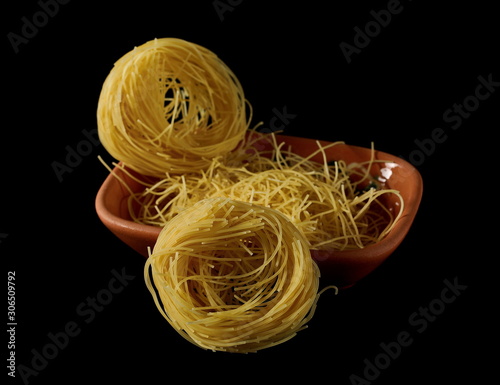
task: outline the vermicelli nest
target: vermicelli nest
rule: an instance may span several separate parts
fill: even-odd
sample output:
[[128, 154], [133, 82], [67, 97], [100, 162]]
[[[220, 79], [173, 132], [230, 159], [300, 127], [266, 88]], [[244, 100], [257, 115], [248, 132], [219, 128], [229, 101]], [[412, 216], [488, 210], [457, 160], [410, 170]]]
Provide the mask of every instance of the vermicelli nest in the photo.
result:
[[303, 328], [313, 315], [318, 297], [319, 269], [311, 257], [305, 238], [284, 215], [273, 209], [225, 198], [203, 199], [171, 220], [162, 230], [145, 267], [145, 280], [159, 310], [170, 324], [189, 341], [205, 349], [243, 353], [256, 351], [287, 341]]
[[232, 71], [210, 50], [190, 42], [173, 38], [164, 38], [150, 41], [130, 51], [117, 61], [104, 82], [98, 104], [97, 115], [100, 140], [108, 152], [117, 159], [124, 162], [132, 169], [144, 175], [162, 177], [167, 173], [180, 173], [207, 168], [211, 158], [232, 151], [243, 137], [248, 127], [250, 106], [245, 99], [241, 84]]
[[[97, 116], [99, 139], [109, 153], [121, 163], [116, 166], [144, 189], [134, 191], [117, 175], [130, 194], [127, 202], [130, 216], [135, 222], [163, 227], [144, 268], [145, 282], [161, 314], [177, 332], [190, 342], [204, 349], [242, 353], [253, 352], [285, 342], [308, 325], [322, 291], [318, 292], [320, 272], [309, 250], [339, 250], [359, 248], [379, 241], [392, 229], [402, 213], [403, 201], [396, 216], [378, 200], [386, 193], [400, 196], [398, 191], [378, 187], [371, 173], [374, 158], [360, 164], [346, 164], [343, 160], [328, 161], [325, 150], [340, 143], [320, 144], [313, 154], [303, 158], [277, 142], [275, 134], [263, 135], [249, 129], [251, 106], [245, 99], [242, 87], [234, 73], [210, 50], [180, 39], [165, 38], [150, 41], [133, 49], [117, 61], [104, 82], [98, 103]], [[322, 162], [312, 160], [322, 154]]]
[[[225, 197], [273, 208], [286, 215], [305, 236], [312, 250], [341, 250], [361, 248], [379, 241], [392, 229], [398, 218], [384, 208], [380, 200], [385, 194], [399, 194], [393, 189], [369, 188], [372, 178], [368, 171], [373, 163], [347, 165], [343, 160], [328, 164], [326, 157], [321, 164], [300, 156], [277, 144], [275, 135], [263, 134], [242, 142], [235, 151], [223, 157], [214, 158], [209, 168], [203, 172], [193, 172], [180, 175], [172, 175], [150, 183], [138, 181], [145, 188], [129, 196], [129, 213], [135, 222], [162, 227], [186, 208], [205, 198]], [[258, 151], [254, 146], [257, 140], [263, 140], [272, 145], [270, 151]], [[318, 151], [323, 154], [326, 148], [318, 144]], [[352, 182], [352, 177], [357, 177], [360, 181]], [[328, 144], [332, 147], [341, 142]]]

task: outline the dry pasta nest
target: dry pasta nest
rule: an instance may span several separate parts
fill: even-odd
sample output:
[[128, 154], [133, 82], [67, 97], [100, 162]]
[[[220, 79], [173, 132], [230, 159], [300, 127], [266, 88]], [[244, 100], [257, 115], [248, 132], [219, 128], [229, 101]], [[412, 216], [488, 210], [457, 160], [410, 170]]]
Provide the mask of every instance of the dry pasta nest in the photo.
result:
[[243, 353], [252, 352], [281, 343], [291, 338], [304, 327], [313, 314], [318, 297], [319, 275], [318, 267], [311, 257], [307, 242], [302, 235], [286, 216], [273, 209], [225, 198], [214, 198], [200, 201], [174, 218], [164, 227], [146, 264], [145, 279], [159, 310], [170, 324], [187, 340], [205, 349]]
[[[384, 197], [388, 194], [400, 195], [398, 191], [383, 188], [382, 184], [368, 172], [374, 161], [369, 161], [364, 164], [347, 164], [342, 161], [328, 162], [326, 158], [320, 163], [310, 160], [316, 153], [307, 158], [294, 154], [292, 148], [285, 148], [277, 143], [274, 134], [259, 134], [254, 132], [244, 139], [234, 151], [223, 156], [213, 158], [207, 170], [194, 171], [180, 175], [170, 174], [158, 179], [135, 179], [145, 187], [142, 191], [131, 193], [128, 203], [129, 212], [134, 221], [144, 224], [163, 227], [184, 210], [202, 199], [224, 197], [276, 209], [286, 216], [304, 235], [311, 250], [341, 250], [361, 248], [379, 241], [391, 231], [402, 211], [396, 216], [384, 206]], [[266, 141], [272, 150], [262, 151], [256, 150], [256, 143]], [[326, 148], [318, 144], [318, 152], [324, 153]], [[334, 146], [342, 142], [335, 142], [328, 146]]]
[[99, 137], [103, 145], [112, 156], [127, 163], [130, 168], [144, 175], [163, 176], [167, 173], [180, 173], [207, 168], [211, 158], [231, 151], [244, 136], [250, 119], [250, 107], [245, 99], [242, 87], [236, 76], [214, 53], [203, 47], [180, 39], [165, 38], [150, 41], [127, 53], [117, 61], [104, 82], [99, 99], [97, 113]]
[[[131, 218], [138, 223], [162, 227], [159, 237], [146, 263], [144, 274], [146, 283], [160, 312], [175, 330], [189, 341], [204, 349], [244, 353], [256, 351], [287, 341], [304, 328], [313, 315], [319, 296], [319, 270], [310, 253], [311, 249], [319, 250], [360, 248], [379, 241], [392, 230], [403, 210], [395, 216], [381, 203], [386, 193], [400, 195], [398, 191], [383, 189], [370, 174], [374, 159], [362, 164], [346, 164], [342, 160], [327, 162], [325, 148], [318, 142], [318, 150], [306, 158], [294, 154], [292, 149], [277, 143], [274, 134], [264, 135], [249, 129], [252, 108], [245, 99], [242, 86], [232, 71], [213, 53], [204, 47], [179, 39], [166, 38], [153, 40], [135, 48], [117, 61], [103, 84], [97, 111], [99, 137], [107, 151], [121, 163], [114, 163], [143, 187], [142, 192], [130, 191], [128, 206]], [[311, 161], [317, 154], [323, 154], [323, 162]]]

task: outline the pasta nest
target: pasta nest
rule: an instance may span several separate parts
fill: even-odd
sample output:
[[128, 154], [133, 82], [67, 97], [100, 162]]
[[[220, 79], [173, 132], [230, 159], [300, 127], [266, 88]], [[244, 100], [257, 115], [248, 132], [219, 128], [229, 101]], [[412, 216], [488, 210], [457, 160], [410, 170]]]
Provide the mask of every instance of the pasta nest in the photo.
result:
[[159, 310], [165, 318], [183, 337], [200, 347], [211, 350], [243, 353], [252, 352], [287, 341], [303, 329], [312, 317], [319, 295], [319, 269], [311, 256], [306, 240], [286, 216], [273, 209], [226, 198], [215, 198], [202, 200], [173, 218], [162, 230], [145, 267], [145, 280]]
[[242, 87], [238, 79], [225, 63], [207, 48], [176, 38], [154, 39], [133, 49], [117, 61], [104, 82], [98, 102], [97, 115], [99, 137], [106, 150], [115, 158], [126, 163], [130, 168], [144, 175], [161, 177], [168, 173], [181, 173], [208, 167], [212, 158], [233, 150], [244, 136], [250, 120], [251, 107], [245, 98]]

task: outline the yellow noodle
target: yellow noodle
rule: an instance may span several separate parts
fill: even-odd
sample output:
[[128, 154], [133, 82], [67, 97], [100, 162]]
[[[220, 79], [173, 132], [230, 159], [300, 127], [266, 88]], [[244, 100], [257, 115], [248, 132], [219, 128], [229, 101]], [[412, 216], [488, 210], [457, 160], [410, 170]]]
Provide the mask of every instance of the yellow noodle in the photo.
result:
[[117, 61], [104, 82], [99, 99], [97, 113], [99, 137], [106, 150], [115, 158], [126, 163], [130, 168], [144, 175], [164, 177], [166, 173], [181, 173], [209, 167], [212, 157], [227, 153], [234, 149], [243, 137], [248, 127], [250, 106], [245, 99], [242, 87], [235, 75], [214, 53], [203, 47], [181, 39], [165, 38], [153, 40], [133, 49]]
[[178, 333], [197, 346], [211, 350], [244, 353], [257, 351], [286, 341], [303, 329], [312, 317], [319, 295], [319, 269], [311, 257], [307, 241], [286, 216], [273, 209], [225, 198], [214, 198], [200, 201], [173, 218], [162, 230], [157, 242], [146, 263], [144, 274], [146, 283], [160, 312]]
[[[374, 159], [364, 163], [347, 165], [343, 160], [328, 165], [325, 152], [326, 148], [318, 142], [318, 150], [308, 157], [302, 157], [293, 153], [292, 149], [283, 149], [283, 144], [278, 145], [274, 135], [265, 135], [274, 147], [268, 151], [254, 151], [255, 139], [244, 141], [234, 152], [213, 159], [207, 170], [179, 175], [170, 175], [132, 195], [129, 199], [140, 202], [139, 211], [131, 210], [131, 215], [137, 222], [162, 227], [186, 208], [203, 199], [217, 197], [226, 197], [276, 209], [286, 215], [305, 236], [311, 249], [331, 249], [340, 250], [360, 248], [379, 241], [389, 233], [403, 211], [403, 202], [398, 191], [391, 189], [371, 188], [364, 191], [360, 188], [372, 178], [369, 172]], [[387, 194], [394, 194], [400, 198], [401, 206], [396, 216], [380, 203], [380, 198]], [[321, 163], [310, 160], [316, 154], [322, 154], [324, 159]], [[327, 147], [336, 146], [339, 142], [335, 142]], [[358, 178], [357, 182], [352, 181], [353, 176]]]
[[[317, 150], [305, 158], [296, 154], [290, 146], [278, 142], [274, 134], [266, 135], [248, 130], [252, 108], [245, 99], [241, 85], [233, 73], [216, 55], [205, 48], [183, 40], [167, 38], [153, 40], [135, 48], [117, 61], [103, 84], [97, 111], [99, 137], [107, 151], [121, 163], [113, 165], [144, 189], [134, 192], [125, 182], [125, 178], [113, 173], [129, 192], [128, 208], [132, 219], [139, 223], [163, 227], [146, 263], [144, 277], [158, 309], [175, 330], [187, 340], [205, 349], [244, 353], [257, 351], [285, 342], [304, 329], [314, 313], [319, 296], [319, 270], [310, 253], [310, 249], [337, 250], [361, 248], [381, 240], [390, 232], [401, 216], [404, 203], [398, 191], [379, 187], [369, 188], [374, 181], [371, 171], [375, 161], [373, 145], [371, 159], [363, 163], [347, 164], [342, 159], [330, 163], [325, 150], [342, 142], [323, 145], [318, 141]], [[385, 194], [393, 194], [400, 198], [400, 208], [396, 215], [380, 201]], [[322, 157], [320, 162], [311, 161], [316, 157]]]

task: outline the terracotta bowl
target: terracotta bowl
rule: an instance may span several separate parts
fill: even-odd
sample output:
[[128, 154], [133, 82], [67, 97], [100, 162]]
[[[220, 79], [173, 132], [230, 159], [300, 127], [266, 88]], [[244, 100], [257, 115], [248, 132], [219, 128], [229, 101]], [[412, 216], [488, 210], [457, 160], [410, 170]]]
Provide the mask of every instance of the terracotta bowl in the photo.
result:
[[[408, 232], [417, 212], [421, 199], [423, 188], [421, 175], [412, 165], [400, 158], [375, 150], [375, 159], [386, 161], [381, 163], [376, 163], [371, 171], [373, 175], [379, 175], [387, 179], [384, 187], [399, 190], [405, 202], [402, 215], [393, 230], [381, 241], [361, 249], [326, 252], [311, 250], [312, 256], [318, 264], [323, 280], [341, 287], [351, 286], [377, 268], [400, 244]], [[147, 251], [148, 245], [152, 249], [160, 232], [161, 228], [136, 223], [131, 221], [127, 205], [128, 191], [113, 174], [121, 177], [133, 192], [140, 191], [142, 186], [130, 178], [120, 168], [115, 168], [106, 179], [99, 190], [96, 199], [96, 210], [99, 217], [106, 227], [120, 239], [144, 257], [148, 256]], [[371, 149], [349, 145], [339, 144], [326, 150], [327, 160], [343, 160], [349, 163], [366, 161], [370, 159]], [[294, 152], [303, 156], [307, 156], [318, 149], [316, 140], [282, 135], [277, 135], [277, 140], [291, 146]], [[384, 205], [396, 215], [400, 210], [399, 199], [393, 194], [385, 194]], [[258, 143], [259, 150], [264, 150], [268, 143]], [[322, 161], [322, 156], [318, 155], [315, 160]], [[330, 142], [320, 141], [324, 146]]]

